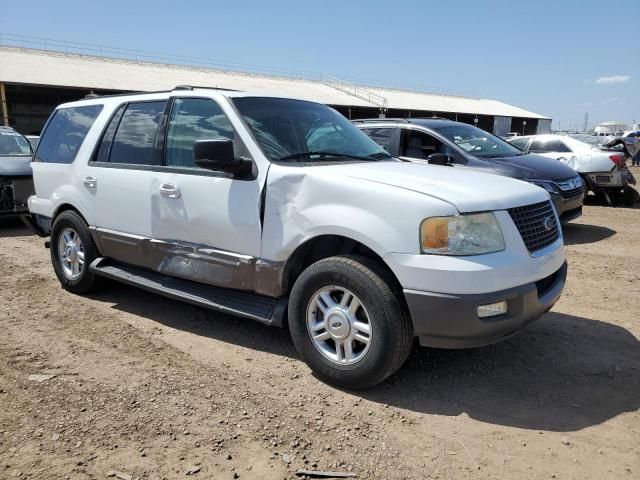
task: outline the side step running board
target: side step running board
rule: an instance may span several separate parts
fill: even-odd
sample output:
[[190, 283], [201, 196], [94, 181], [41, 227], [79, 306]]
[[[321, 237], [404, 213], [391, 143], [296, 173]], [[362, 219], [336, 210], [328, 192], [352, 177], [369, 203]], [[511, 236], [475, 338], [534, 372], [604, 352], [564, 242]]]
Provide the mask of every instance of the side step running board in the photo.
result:
[[268, 325], [283, 326], [287, 302], [286, 299], [279, 299], [258, 295], [253, 293], [216, 287], [174, 277], [167, 276], [148, 270], [119, 263], [107, 258], [98, 258], [90, 264], [90, 271], [96, 275], [107, 278], [159, 294], [166, 297], [183, 301], [202, 307], [224, 313], [252, 319]]

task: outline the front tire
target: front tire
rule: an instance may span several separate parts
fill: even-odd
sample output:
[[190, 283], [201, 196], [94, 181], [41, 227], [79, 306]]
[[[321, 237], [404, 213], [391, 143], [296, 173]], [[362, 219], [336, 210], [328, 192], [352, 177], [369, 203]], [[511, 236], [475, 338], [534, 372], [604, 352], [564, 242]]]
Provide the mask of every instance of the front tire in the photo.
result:
[[337, 256], [318, 261], [303, 271], [294, 284], [289, 301], [289, 326], [292, 338], [297, 350], [316, 375], [325, 381], [342, 388], [361, 389], [373, 386], [381, 382], [400, 368], [411, 350], [413, 335], [412, 325], [399, 296], [392, 288], [388, 273], [376, 263], [365, 257], [347, 256]]
[[62, 213], [55, 218], [51, 230], [50, 253], [54, 270], [63, 288], [74, 293], [86, 293], [93, 289], [96, 284], [96, 278], [89, 270], [89, 266], [99, 255], [97, 249], [89, 232], [87, 225], [80, 215], [70, 210]]

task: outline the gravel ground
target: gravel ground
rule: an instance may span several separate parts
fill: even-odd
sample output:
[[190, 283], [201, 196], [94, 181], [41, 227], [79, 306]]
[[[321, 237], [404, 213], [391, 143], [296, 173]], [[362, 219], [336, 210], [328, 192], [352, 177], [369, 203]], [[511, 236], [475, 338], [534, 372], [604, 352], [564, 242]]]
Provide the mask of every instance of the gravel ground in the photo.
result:
[[53, 273], [44, 243], [14, 221], [0, 221], [0, 478], [122, 478], [291, 479], [299, 469], [353, 472], [360, 478], [393, 479], [455, 478], [494, 479], [529, 478], [585, 479], [640, 478], [640, 235], [640, 210], [588, 205], [582, 218], [564, 229], [570, 270], [565, 294], [553, 310], [520, 334], [500, 344], [480, 349], [455, 351], [415, 348], [407, 364], [392, 378], [372, 390], [359, 393], [341, 391], [319, 382], [298, 358], [285, 331], [206, 311], [114, 283], [85, 298], [62, 291]]

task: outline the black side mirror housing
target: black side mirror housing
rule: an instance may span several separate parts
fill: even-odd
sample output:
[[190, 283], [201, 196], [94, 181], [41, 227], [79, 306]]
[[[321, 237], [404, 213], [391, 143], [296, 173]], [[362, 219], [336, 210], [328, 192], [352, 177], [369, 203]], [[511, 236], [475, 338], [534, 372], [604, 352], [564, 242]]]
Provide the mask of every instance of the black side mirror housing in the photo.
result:
[[441, 153], [432, 153], [434, 154], [430, 154], [427, 158], [427, 162], [430, 164], [445, 166], [450, 166], [452, 162], [451, 163], [451, 159], [448, 155]]
[[237, 175], [243, 174], [251, 170], [251, 161], [241, 158], [236, 158], [234, 152], [233, 141], [226, 139], [217, 139], [215, 140], [199, 140], [194, 143], [193, 152], [195, 164], [199, 167], [208, 170], [225, 172]]

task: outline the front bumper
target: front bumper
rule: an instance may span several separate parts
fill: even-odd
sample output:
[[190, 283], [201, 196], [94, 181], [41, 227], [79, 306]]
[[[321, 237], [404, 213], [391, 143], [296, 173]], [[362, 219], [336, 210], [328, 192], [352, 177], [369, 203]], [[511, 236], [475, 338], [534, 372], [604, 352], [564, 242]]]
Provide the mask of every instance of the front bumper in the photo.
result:
[[577, 218], [582, 215], [582, 209], [584, 198], [584, 191], [581, 189], [578, 194], [568, 197], [563, 196], [562, 194], [550, 193], [551, 198], [561, 223], [565, 223], [569, 221]]
[[[560, 268], [550, 275], [538, 281], [501, 291], [481, 294], [443, 294], [405, 289], [404, 293], [413, 323], [415, 333], [419, 338], [421, 345], [442, 348], [469, 348], [482, 346], [498, 342], [510, 336], [551, 309], [562, 293], [567, 276], [567, 266], [566, 261]], [[507, 300], [507, 313], [499, 316], [480, 319], [477, 314], [478, 306], [502, 301]]]

